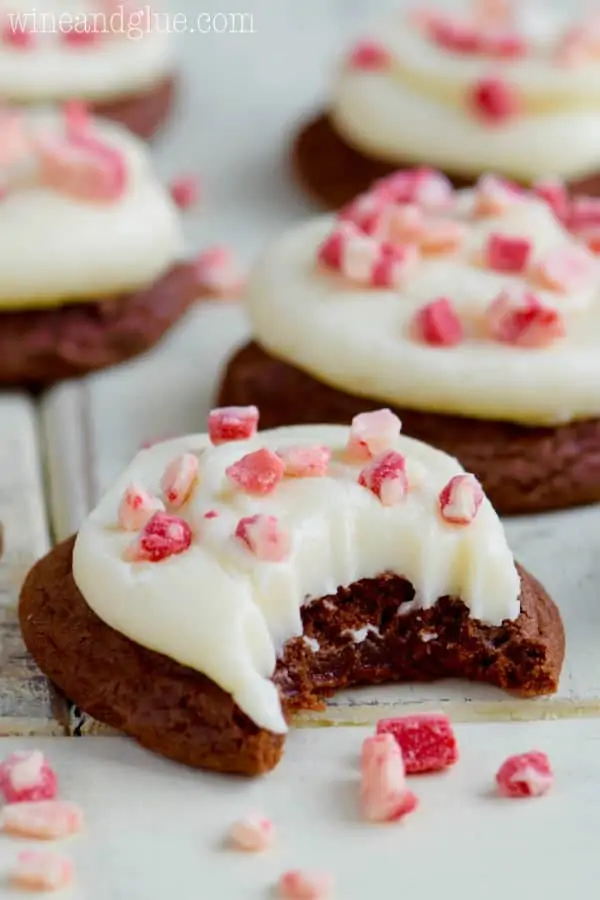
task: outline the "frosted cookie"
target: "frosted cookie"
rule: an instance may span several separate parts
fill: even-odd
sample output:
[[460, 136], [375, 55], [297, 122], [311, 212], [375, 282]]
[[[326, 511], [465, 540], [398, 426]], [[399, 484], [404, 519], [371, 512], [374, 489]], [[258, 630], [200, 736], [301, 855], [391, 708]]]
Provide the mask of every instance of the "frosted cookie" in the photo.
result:
[[295, 227], [268, 248], [251, 276], [245, 299], [256, 342], [236, 353], [227, 368], [219, 402], [225, 405], [259, 404], [264, 427], [311, 422], [346, 422], [363, 409], [389, 406], [403, 419], [405, 432], [447, 451], [478, 476], [495, 507], [502, 513], [548, 510], [600, 500], [600, 262], [594, 252], [599, 246], [600, 200], [570, 196], [558, 182], [548, 182], [529, 192], [492, 176], [484, 176], [475, 188], [456, 192], [442, 174], [424, 170], [405, 170], [382, 181], [334, 216], [322, 216]]
[[443, 453], [400, 434], [400, 421], [386, 410], [360, 416], [351, 426], [309, 426], [257, 432], [257, 408], [213, 410], [205, 434], [170, 440], [141, 451], [84, 522], [76, 538], [59, 545], [31, 569], [22, 590], [19, 615], [25, 642], [43, 672], [81, 709], [166, 756], [194, 766], [251, 774], [267, 771], [279, 761], [290, 717], [296, 709], [313, 707], [336, 690], [361, 684], [460, 677], [484, 681], [527, 697], [555, 692], [564, 655], [564, 633], [558, 610], [539, 583], [514, 562], [498, 518], [476, 479]]
[[0, 0], [0, 95], [4, 101], [16, 105], [49, 104], [77, 100], [88, 103], [95, 114], [113, 119], [145, 139], [151, 137], [165, 119], [173, 103], [175, 84], [172, 39], [167, 17], [160, 4], [144, 4], [129, 0], [51, 0], [40, 7], [28, 0]]
[[590, 194], [600, 194], [600, 13], [575, 18], [567, 3], [562, 11], [531, 2], [472, 0], [463, 13], [412, 8], [387, 19], [349, 49], [331, 86], [329, 108], [304, 128], [294, 144], [294, 167], [306, 189], [329, 208], [336, 208], [367, 188], [376, 179], [404, 166], [431, 165], [445, 171], [459, 188], [468, 185], [489, 170], [526, 184], [551, 176], [566, 180], [574, 190]]
[[67, 104], [62, 111], [27, 115], [15, 110], [0, 111], [0, 383], [41, 385], [118, 363], [151, 347], [196, 299], [197, 274], [193, 262], [186, 260], [181, 215], [166, 186], [159, 182], [144, 144], [121, 126], [91, 117], [78, 104]]

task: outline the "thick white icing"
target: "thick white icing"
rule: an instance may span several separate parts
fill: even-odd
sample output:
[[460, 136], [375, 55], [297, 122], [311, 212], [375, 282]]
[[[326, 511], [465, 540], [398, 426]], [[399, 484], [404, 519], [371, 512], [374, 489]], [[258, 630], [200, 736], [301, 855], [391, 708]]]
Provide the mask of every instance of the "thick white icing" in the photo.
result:
[[[447, 526], [437, 513], [437, 496], [450, 477], [461, 471], [457, 462], [438, 450], [401, 436], [395, 447], [406, 456], [409, 482], [413, 465], [428, 476], [417, 480], [402, 504], [385, 508], [374, 494], [356, 483], [361, 466], [340, 462], [349, 429], [337, 426], [312, 426], [264, 431], [251, 440], [212, 447], [204, 434], [178, 439], [143, 450], [84, 522], [77, 538], [73, 559], [74, 578], [87, 603], [103, 621], [141, 645], [160, 652], [203, 673], [233, 695], [239, 706], [259, 725], [278, 733], [286, 730], [276, 689], [270, 679], [283, 643], [302, 632], [300, 610], [302, 604], [363, 578], [390, 571], [407, 576], [417, 589], [417, 605], [428, 607], [446, 593], [460, 596], [475, 617], [496, 624], [519, 615], [519, 579], [499, 519], [486, 498], [469, 527]], [[133, 536], [117, 527], [117, 511], [123, 492], [132, 481], [157, 493], [165, 466], [182, 451], [200, 454], [199, 484], [187, 505], [180, 511], [197, 534], [190, 550], [158, 563], [130, 563], [123, 556]], [[329, 477], [284, 480], [271, 495], [259, 499], [230, 489], [224, 470], [246, 453], [264, 446], [272, 448], [314, 443], [328, 445], [335, 451]], [[233, 534], [240, 517], [261, 512], [276, 516], [292, 536], [291, 558], [281, 563], [259, 562]], [[219, 517], [207, 520], [202, 517], [207, 510], [217, 510]]]
[[[470, 224], [463, 248], [455, 254], [423, 257], [404, 286], [398, 289], [362, 288], [336, 274], [322, 271], [315, 264], [317, 248], [331, 230], [333, 217], [321, 217], [294, 228], [270, 247], [256, 266], [247, 290], [247, 307], [257, 340], [271, 352], [340, 390], [402, 407], [535, 424], [551, 424], [600, 415], [600, 273], [579, 291], [564, 295], [533, 287], [534, 292], [549, 305], [561, 310], [566, 321], [567, 337], [545, 348], [522, 348], [496, 342], [473, 334], [457, 346], [441, 348], [418, 342], [411, 334], [411, 323], [417, 309], [440, 296], [448, 296], [461, 314], [476, 318], [505, 286], [526, 286], [521, 275], [500, 274], [473, 263], [490, 232], [528, 237], [535, 242], [534, 260], [546, 251], [575, 243], [543, 202], [531, 199], [510, 208], [505, 214], [478, 219]], [[463, 192], [458, 202], [462, 208], [472, 203], [471, 192]]]
[[[343, 65], [334, 82], [331, 99], [331, 114], [337, 130], [351, 144], [368, 155], [394, 163], [423, 162], [457, 173], [469, 175], [492, 170], [526, 181], [553, 174], [570, 180], [597, 171], [600, 164], [600, 63], [577, 66], [557, 65], [548, 51], [548, 38], [530, 34], [532, 51], [518, 60], [496, 61], [483, 57], [451, 53], [428, 40], [399, 15], [371, 33], [391, 51], [393, 62], [389, 70], [374, 72], [362, 71]], [[476, 119], [464, 99], [478, 79], [500, 75], [523, 94], [527, 108], [517, 118], [494, 127]], [[550, 29], [554, 40], [557, 29]], [[547, 9], [543, 17], [552, 18]]]
[[[75, 302], [150, 285], [184, 254], [184, 246], [181, 217], [165, 186], [159, 181], [146, 146], [126, 130], [99, 118], [94, 124], [94, 130], [104, 140], [124, 154], [127, 167], [127, 182], [123, 196], [114, 202], [100, 203], [75, 199], [57, 190], [37, 185], [17, 186], [0, 201], [0, 308], [47, 306], [60, 302]], [[62, 123], [58, 113], [31, 113], [33, 127], [42, 131], [60, 130]]]
[[[95, 43], [79, 47], [65, 46], [59, 33], [48, 31], [37, 33], [35, 47], [26, 50], [0, 42], [0, 94], [5, 101], [35, 103], [65, 100], [74, 97], [91, 101], [107, 101], [150, 90], [173, 71], [172, 36], [164, 26], [151, 29], [137, 37], [121, 33], [105, 34]], [[41, 5], [28, 0], [0, 0], [0, 17], [4, 18], [9, 13], [35, 13], [40, 17], [43, 13], [48, 18], [38, 21], [38, 27], [53, 27], [53, 16], [98, 12], [100, 5], [89, 0], [47, 0]], [[120, 21], [117, 17], [114, 21], [118, 29]], [[30, 25], [34, 19], [25, 19]]]

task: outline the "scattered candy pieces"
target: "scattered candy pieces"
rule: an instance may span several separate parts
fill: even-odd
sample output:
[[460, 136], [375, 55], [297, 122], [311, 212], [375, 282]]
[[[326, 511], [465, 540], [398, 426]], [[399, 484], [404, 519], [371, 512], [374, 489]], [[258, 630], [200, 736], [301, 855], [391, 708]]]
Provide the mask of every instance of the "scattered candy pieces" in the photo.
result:
[[377, 724], [377, 734], [389, 734], [393, 736], [401, 750], [406, 772], [408, 775], [442, 770], [456, 763], [458, 759], [458, 747], [451, 723], [447, 716], [439, 713], [424, 713], [380, 720]]
[[450, 524], [464, 526], [468, 525], [475, 519], [484, 498], [484, 493], [480, 484], [474, 475], [467, 473], [454, 475], [440, 493], [439, 498], [439, 507], [442, 518]]
[[198, 179], [193, 176], [183, 176], [176, 179], [171, 183], [170, 188], [171, 197], [177, 206], [182, 210], [186, 210], [194, 206], [198, 201], [200, 193], [200, 184]]
[[436, 346], [454, 346], [460, 343], [464, 337], [464, 331], [461, 320], [451, 301], [447, 298], [441, 297], [427, 304], [417, 311], [413, 321], [415, 333], [418, 338], [426, 343]]
[[259, 418], [259, 409], [255, 406], [247, 406], [245, 407], [224, 407], [211, 410], [208, 417], [208, 431], [211, 442], [216, 446], [232, 441], [247, 440], [256, 435]]
[[532, 751], [510, 757], [503, 763], [496, 775], [496, 783], [501, 796], [513, 798], [538, 797], [548, 792], [553, 783], [553, 774], [549, 760], [545, 753], [538, 751]]
[[516, 89], [501, 79], [496, 77], [482, 79], [474, 85], [469, 97], [470, 104], [476, 114], [489, 125], [501, 125], [514, 118], [519, 114], [521, 107], [520, 97]]
[[65, 193], [78, 199], [97, 202], [114, 202], [121, 197], [125, 189], [127, 178], [126, 162], [122, 153], [91, 134], [71, 129], [65, 136], [36, 135], [35, 142], [40, 164], [40, 179], [42, 184]]
[[484, 261], [487, 266], [495, 271], [507, 273], [521, 273], [526, 269], [533, 247], [532, 243], [529, 239], [516, 236], [509, 236], [496, 233], [491, 233], [484, 250]]
[[516, 203], [522, 200], [525, 192], [511, 182], [493, 175], [485, 174], [478, 179], [475, 190], [474, 216], [487, 216], [500, 214]]
[[166, 503], [175, 508], [181, 508], [189, 499], [197, 482], [199, 469], [199, 464], [197, 456], [191, 453], [184, 453], [172, 460], [165, 470], [161, 480], [161, 487]]
[[536, 182], [532, 187], [532, 191], [533, 195], [546, 202], [558, 219], [562, 222], [566, 222], [570, 219], [571, 203], [568, 191], [563, 181], [556, 179], [546, 179]]
[[394, 450], [390, 450], [370, 461], [360, 473], [358, 479], [358, 483], [365, 487], [378, 497], [384, 506], [393, 506], [402, 502], [408, 491], [408, 478], [406, 472], [406, 461], [404, 456]]
[[277, 455], [282, 459], [284, 466], [284, 475], [288, 477], [308, 477], [325, 476], [332, 455], [329, 447], [320, 445], [298, 445], [277, 449]]
[[358, 414], [352, 420], [347, 449], [348, 455], [354, 459], [362, 460], [378, 455], [392, 448], [400, 434], [402, 425], [400, 419], [388, 409], [381, 409], [375, 411]]
[[258, 514], [250, 517], [243, 518], [239, 521], [234, 534], [243, 541], [258, 559], [271, 562], [281, 562], [289, 556], [291, 545], [289, 535], [280, 525], [276, 517], [267, 515]]
[[565, 335], [565, 326], [561, 314], [556, 310], [546, 305], [536, 296], [527, 292], [504, 290], [492, 302], [486, 311], [485, 320], [491, 337], [501, 342], [529, 348], [539, 348], [548, 346]]
[[140, 531], [157, 511], [165, 511], [164, 505], [160, 499], [136, 484], [131, 484], [124, 492], [118, 511], [118, 523], [120, 527], [128, 531]]
[[192, 542], [192, 531], [187, 522], [180, 518], [163, 512], [156, 512], [146, 524], [136, 540], [125, 552], [125, 559], [138, 562], [145, 561], [157, 563], [188, 550]]
[[273, 846], [275, 838], [275, 831], [272, 821], [267, 818], [256, 815], [249, 815], [233, 824], [230, 830], [229, 839], [232, 846], [236, 849], [251, 852], [262, 852]]
[[51, 800], [55, 798], [58, 790], [58, 783], [56, 774], [45, 759], [41, 751], [31, 751], [15, 752], [0, 763], [0, 791], [7, 803], [12, 804], [30, 801]]
[[0, 40], [5, 44], [15, 49], [22, 50], [28, 50], [34, 47], [36, 42], [36, 37], [35, 33], [19, 22], [12, 22], [9, 20], [3, 24], [0, 34]]
[[17, 862], [10, 873], [10, 881], [12, 885], [32, 891], [45, 891], [63, 889], [72, 883], [74, 875], [72, 863], [67, 859], [55, 853], [28, 850], [20, 853], [17, 858]]
[[203, 296], [212, 296], [223, 299], [237, 299], [245, 288], [245, 277], [232, 249], [223, 245], [216, 245], [202, 252], [197, 256], [194, 264], [199, 292]]
[[278, 882], [277, 888], [279, 900], [332, 900], [333, 878], [329, 873], [314, 873], [296, 870], [283, 873]]
[[5, 833], [21, 837], [52, 840], [66, 837], [81, 831], [83, 827], [83, 812], [78, 805], [66, 801], [54, 800], [42, 800], [40, 801], [9, 804], [3, 807], [0, 813], [0, 826]]
[[382, 734], [364, 739], [361, 755], [361, 807], [364, 818], [372, 822], [390, 822], [395, 821], [414, 811], [418, 805], [418, 798], [407, 788], [404, 765], [400, 748], [392, 734]]
[[388, 68], [391, 62], [391, 57], [389, 52], [383, 44], [374, 40], [362, 40], [353, 47], [348, 57], [348, 63], [351, 68], [369, 71], [378, 71]]
[[283, 477], [284, 471], [284, 464], [278, 455], [270, 450], [264, 448], [245, 455], [226, 469], [226, 475], [232, 483], [246, 493], [258, 495], [267, 495], [275, 489]]
[[575, 291], [585, 286], [598, 271], [598, 264], [588, 249], [577, 246], [563, 246], [548, 253], [536, 262], [532, 269], [532, 276], [541, 287], [562, 292]]

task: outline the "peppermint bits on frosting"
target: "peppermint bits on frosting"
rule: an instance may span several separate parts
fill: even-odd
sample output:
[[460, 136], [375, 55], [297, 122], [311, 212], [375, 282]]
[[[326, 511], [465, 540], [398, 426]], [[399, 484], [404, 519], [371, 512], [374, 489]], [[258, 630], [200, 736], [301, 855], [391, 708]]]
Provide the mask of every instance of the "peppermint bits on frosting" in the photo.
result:
[[392, 448], [400, 434], [401, 428], [401, 420], [387, 408], [359, 414], [352, 419], [349, 437], [347, 451], [349, 457], [357, 460], [367, 459]]
[[403, 501], [408, 491], [408, 479], [406, 471], [406, 461], [404, 456], [396, 451], [390, 450], [371, 460], [361, 471], [358, 478], [358, 483], [372, 492], [381, 502], [383, 506], [395, 506]]
[[159, 563], [172, 556], [180, 554], [188, 550], [192, 543], [192, 531], [188, 523], [182, 518], [162, 512], [156, 512], [146, 524], [134, 542], [125, 552], [125, 560], [132, 562], [146, 562]]
[[199, 464], [197, 456], [191, 453], [184, 453], [175, 458], [167, 467], [161, 480], [161, 488], [166, 502], [173, 508], [178, 508], [184, 505], [190, 497], [197, 482], [199, 470]]
[[503, 125], [518, 116], [521, 110], [521, 99], [518, 90], [500, 77], [491, 77], [482, 79], [474, 84], [468, 98], [468, 103], [475, 115], [484, 123], [491, 126]]
[[137, 484], [131, 484], [126, 489], [119, 505], [118, 514], [118, 525], [126, 531], [137, 531], [143, 528], [156, 512], [165, 511], [165, 507], [161, 500]]
[[376, 40], [364, 39], [355, 44], [351, 50], [348, 57], [348, 64], [351, 69], [367, 71], [381, 71], [387, 69], [391, 64], [391, 55], [385, 46]]
[[484, 493], [479, 481], [471, 474], [465, 473], [454, 476], [443, 489], [439, 496], [439, 509], [443, 520], [449, 524], [463, 526], [471, 524], [476, 517], [484, 498]]
[[284, 476], [284, 464], [281, 458], [271, 450], [264, 448], [245, 455], [238, 461], [226, 469], [226, 476], [235, 487], [246, 493], [258, 496], [263, 496], [272, 493]]
[[330, 448], [323, 445], [296, 445], [277, 450], [277, 455], [282, 459], [284, 466], [284, 476], [289, 477], [317, 477], [326, 475], [332, 454]]
[[525, 271], [532, 253], [533, 247], [532, 241], [527, 238], [496, 233], [492, 233], [489, 237], [484, 252], [485, 263], [492, 269], [499, 272], [517, 274]]
[[337, 223], [332, 232], [318, 248], [317, 259], [322, 266], [337, 272], [352, 282], [360, 285], [384, 288], [400, 287], [418, 258], [418, 249], [413, 244], [398, 245], [383, 241], [364, 233], [351, 221], [342, 221]]
[[416, 337], [423, 342], [433, 346], [446, 347], [454, 346], [462, 342], [464, 335], [464, 329], [460, 318], [451, 300], [445, 297], [441, 297], [426, 304], [417, 311], [413, 321], [413, 325]]
[[485, 323], [491, 338], [500, 342], [526, 348], [540, 348], [547, 347], [565, 335], [565, 325], [560, 312], [544, 303], [535, 295], [527, 291], [511, 290], [506, 289], [500, 292], [488, 307], [485, 314]]
[[259, 420], [259, 411], [256, 406], [248, 406], [244, 407], [226, 407], [214, 409], [208, 415], [208, 431], [211, 442], [215, 446], [232, 441], [237, 441], [250, 439], [256, 434]]
[[259, 560], [270, 562], [281, 562], [289, 556], [291, 545], [289, 534], [281, 526], [277, 518], [270, 515], [257, 514], [253, 516], [243, 518], [238, 522], [235, 532], [235, 536], [245, 543], [250, 552]]

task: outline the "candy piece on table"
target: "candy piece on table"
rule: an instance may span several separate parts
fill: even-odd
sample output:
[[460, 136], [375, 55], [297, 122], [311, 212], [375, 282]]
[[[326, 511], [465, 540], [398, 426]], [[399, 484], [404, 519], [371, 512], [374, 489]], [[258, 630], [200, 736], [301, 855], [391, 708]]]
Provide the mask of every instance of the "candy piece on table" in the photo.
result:
[[199, 469], [199, 464], [197, 456], [191, 453], [184, 453], [173, 459], [166, 468], [161, 480], [161, 488], [166, 502], [175, 509], [184, 505], [189, 499], [197, 482]]
[[182, 210], [186, 210], [196, 205], [199, 199], [200, 193], [200, 183], [198, 178], [194, 176], [181, 176], [173, 181], [170, 186], [170, 190], [171, 196], [176, 205]]
[[354, 69], [369, 71], [379, 71], [387, 69], [391, 63], [391, 57], [389, 52], [385, 46], [379, 42], [374, 40], [367, 39], [357, 42], [348, 55], [348, 65]]
[[361, 808], [364, 818], [372, 822], [390, 822], [399, 820], [416, 809], [418, 805], [418, 799], [407, 787], [403, 760], [400, 748], [393, 736], [388, 733], [366, 738], [363, 743], [361, 755]]
[[475, 216], [488, 216], [499, 215], [524, 198], [524, 192], [518, 186], [507, 180], [487, 173], [479, 178], [475, 188], [474, 205], [473, 212]]
[[164, 504], [160, 499], [136, 484], [130, 484], [124, 492], [118, 511], [118, 523], [120, 527], [128, 531], [138, 531], [143, 528], [156, 512], [165, 511]]
[[435, 346], [454, 346], [462, 342], [464, 335], [463, 325], [451, 301], [447, 298], [442, 297], [432, 301], [419, 309], [416, 313], [413, 320], [414, 331], [417, 338], [426, 343]]
[[234, 823], [231, 827], [229, 834], [229, 842], [236, 849], [249, 852], [262, 852], [272, 847], [275, 840], [275, 830], [272, 821], [263, 816], [255, 815], [248, 815]]
[[277, 518], [269, 515], [258, 514], [253, 516], [243, 518], [238, 522], [235, 532], [236, 537], [240, 538], [257, 558], [263, 561], [280, 562], [286, 559], [290, 555], [291, 543], [288, 533], [282, 528]]
[[282, 459], [284, 466], [284, 475], [288, 477], [309, 477], [324, 476], [327, 472], [328, 466], [331, 459], [331, 451], [329, 447], [320, 445], [299, 445], [277, 449], [277, 455]]
[[359, 414], [352, 419], [347, 449], [348, 455], [354, 459], [367, 459], [392, 448], [400, 434], [402, 424], [399, 418], [387, 408]]
[[556, 248], [539, 259], [532, 268], [532, 277], [542, 288], [563, 292], [575, 291], [586, 285], [598, 272], [598, 264], [588, 249], [578, 246], [567, 246]]
[[571, 200], [568, 191], [564, 182], [558, 179], [544, 179], [534, 183], [532, 190], [533, 195], [546, 202], [557, 218], [562, 222], [569, 222], [571, 211]]
[[497, 233], [491, 233], [484, 249], [484, 264], [495, 271], [507, 273], [522, 273], [526, 268], [533, 249], [532, 243], [529, 239], [516, 236], [510, 236]]
[[496, 775], [497, 789], [501, 796], [512, 798], [538, 797], [548, 792], [553, 784], [553, 774], [549, 760], [545, 753], [538, 751], [532, 751], [510, 757], [503, 763]]
[[310, 872], [299, 870], [291, 870], [283, 874], [278, 881], [277, 890], [277, 896], [282, 900], [333, 900], [333, 878], [329, 873], [321, 872]]
[[385, 506], [393, 506], [402, 502], [408, 492], [408, 479], [406, 471], [406, 461], [403, 455], [393, 450], [390, 450], [374, 458], [363, 468], [358, 477], [358, 483], [372, 492], [381, 502]]
[[9, 804], [4, 806], [0, 813], [0, 826], [5, 833], [22, 837], [46, 840], [60, 839], [79, 832], [83, 827], [83, 811], [78, 805], [66, 801], [54, 800], [42, 800], [38, 801]]
[[124, 557], [128, 561], [157, 563], [186, 551], [190, 548], [192, 541], [192, 532], [188, 523], [181, 518], [161, 512], [156, 512], [146, 524], [132, 545], [126, 549]]
[[277, 486], [283, 477], [284, 471], [284, 463], [278, 455], [269, 449], [264, 448], [245, 455], [226, 469], [226, 475], [235, 487], [249, 494], [253, 494], [258, 496], [270, 494]]
[[46, 891], [63, 889], [67, 887], [73, 882], [74, 874], [72, 863], [67, 859], [55, 853], [29, 850], [20, 853], [10, 873], [10, 881], [12, 885], [31, 891]]
[[17, 752], [13, 753], [0, 763], [0, 790], [6, 802], [11, 804], [32, 801], [55, 799], [58, 788], [58, 782], [56, 774], [45, 759], [40, 750]]
[[238, 299], [245, 289], [246, 280], [240, 265], [232, 249], [224, 245], [215, 245], [200, 253], [196, 258], [194, 263], [197, 283], [200, 296], [211, 297], [223, 299]]
[[504, 124], [517, 116], [521, 109], [521, 97], [516, 89], [500, 78], [492, 77], [482, 79], [475, 84], [470, 92], [468, 99], [473, 112], [485, 123], [492, 126]]
[[124, 193], [127, 179], [126, 163], [122, 153], [91, 134], [73, 130], [63, 136], [36, 135], [34, 139], [40, 165], [39, 178], [43, 185], [82, 200], [108, 203], [117, 201]]
[[401, 750], [406, 773], [410, 775], [443, 770], [455, 764], [458, 759], [458, 746], [449, 717], [440, 713], [422, 713], [406, 716], [379, 720], [377, 724], [377, 734], [389, 734], [393, 736]]
[[547, 347], [565, 335], [565, 326], [561, 314], [556, 310], [546, 305], [535, 295], [527, 292], [504, 290], [492, 302], [485, 312], [485, 320], [490, 336], [497, 341], [527, 348], [540, 348]]
[[449, 524], [463, 526], [469, 525], [475, 519], [484, 498], [484, 491], [475, 476], [469, 473], [464, 473], [452, 477], [439, 494], [439, 507], [442, 518]]
[[256, 435], [259, 418], [259, 409], [255, 406], [247, 406], [245, 407], [224, 407], [211, 410], [208, 417], [208, 431], [211, 442], [216, 446], [232, 441], [247, 440]]

